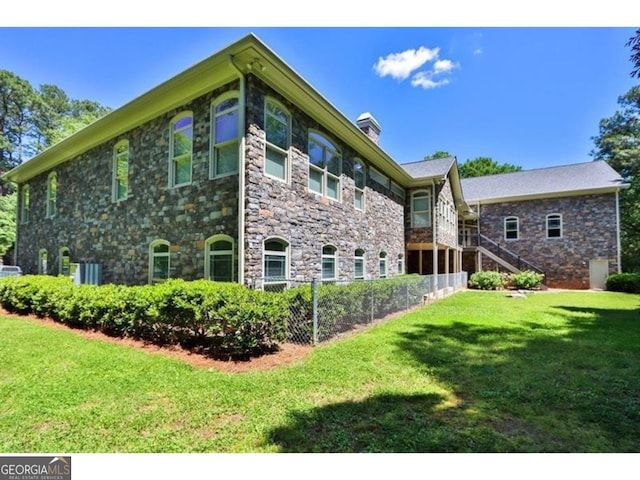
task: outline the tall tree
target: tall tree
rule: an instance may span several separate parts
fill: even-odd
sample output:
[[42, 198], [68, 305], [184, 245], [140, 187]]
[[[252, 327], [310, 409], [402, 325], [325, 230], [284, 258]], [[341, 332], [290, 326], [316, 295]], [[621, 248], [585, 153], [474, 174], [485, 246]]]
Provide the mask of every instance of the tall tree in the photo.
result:
[[640, 78], [640, 29], [637, 29], [634, 36], [629, 39], [627, 46], [631, 47], [631, 55], [630, 59], [634, 66], [630, 76]]
[[625, 271], [640, 271], [640, 86], [634, 86], [625, 94], [618, 98], [619, 110], [611, 117], [600, 120], [599, 135], [593, 138], [596, 147], [591, 153], [595, 160], [604, 160], [631, 184], [629, 188], [621, 192], [620, 197], [621, 238], [622, 250], [622, 266]]
[[[0, 175], [21, 163], [25, 157], [29, 131], [32, 125], [32, 114], [34, 105], [37, 101], [37, 95], [29, 83], [16, 75], [5, 70], [0, 70]], [[13, 187], [6, 182], [0, 180], [0, 196], [12, 191]]]
[[452, 156], [449, 152], [445, 151], [437, 151], [430, 155], [426, 155], [424, 158], [425, 161], [442, 158], [447, 158]]
[[489, 157], [478, 157], [474, 159], [467, 159], [467, 161], [459, 165], [460, 178], [467, 178], [506, 173], [521, 171], [522, 167], [507, 163], [501, 164]]
[[14, 192], [8, 195], [0, 196], [0, 258], [3, 257], [12, 246], [15, 240], [16, 232], [16, 209], [17, 193]]

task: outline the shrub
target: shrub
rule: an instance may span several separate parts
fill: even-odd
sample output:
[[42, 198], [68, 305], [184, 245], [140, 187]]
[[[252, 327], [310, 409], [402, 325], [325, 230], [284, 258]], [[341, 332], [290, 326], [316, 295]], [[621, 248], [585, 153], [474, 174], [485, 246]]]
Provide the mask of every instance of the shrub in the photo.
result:
[[640, 293], [640, 274], [636, 273], [624, 273], [620, 274], [614, 274], [609, 276], [606, 282], [606, 290], [611, 291], [630, 293]]
[[515, 288], [528, 290], [540, 288], [544, 279], [544, 275], [542, 274], [531, 271], [523, 271], [519, 273], [511, 275], [510, 279], [513, 284]]
[[505, 281], [502, 274], [496, 271], [480, 271], [472, 274], [468, 282], [469, 287], [484, 290], [494, 290], [503, 288], [505, 284]]
[[244, 357], [273, 350], [286, 339], [288, 312], [285, 298], [280, 295], [251, 290], [238, 284], [218, 283], [202, 280], [195, 281], [171, 280], [161, 284], [144, 286], [90, 285], [75, 286], [69, 279], [49, 276], [7, 277], [0, 282], [0, 304], [10, 312], [47, 316], [73, 327], [98, 330], [113, 336], [132, 337], [159, 344], [180, 344], [185, 346], [206, 348], [213, 356]]

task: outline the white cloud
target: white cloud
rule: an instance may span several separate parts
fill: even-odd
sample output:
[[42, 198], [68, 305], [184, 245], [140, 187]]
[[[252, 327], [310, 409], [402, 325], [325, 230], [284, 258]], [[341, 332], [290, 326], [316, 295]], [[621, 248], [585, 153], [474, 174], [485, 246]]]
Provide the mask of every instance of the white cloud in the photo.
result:
[[447, 59], [438, 60], [434, 63], [434, 67], [433, 72], [435, 74], [443, 73], [447, 73], [458, 67], [458, 65], [453, 63], [452, 61]]
[[380, 57], [374, 67], [374, 69], [379, 76], [383, 77], [388, 75], [395, 79], [402, 80], [408, 78], [411, 73], [429, 61], [438, 58], [439, 48], [430, 49], [425, 47], [419, 47], [417, 50], [413, 49], [406, 50], [402, 52], [389, 54], [385, 58]]
[[434, 73], [431, 71], [423, 71], [415, 74], [411, 81], [412, 86], [417, 87], [421, 87], [424, 89], [431, 89], [446, 85], [450, 83], [449, 79], [433, 80]]
[[481, 55], [483, 54], [483, 50], [480, 48], [476, 48], [473, 53], [475, 55]]

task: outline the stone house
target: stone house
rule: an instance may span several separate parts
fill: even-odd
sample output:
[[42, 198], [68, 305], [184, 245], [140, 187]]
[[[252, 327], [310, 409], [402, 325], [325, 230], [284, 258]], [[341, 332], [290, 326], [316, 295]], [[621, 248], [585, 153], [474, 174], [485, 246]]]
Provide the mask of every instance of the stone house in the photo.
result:
[[[618, 235], [617, 194], [620, 184], [585, 189], [596, 199], [576, 210], [570, 198], [565, 205], [545, 205], [560, 200], [541, 191], [488, 198], [474, 182], [460, 181], [455, 157], [400, 165], [377, 145], [381, 127], [368, 112], [354, 122], [348, 119], [256, 37], [250, 34], [116, 110], [7, 173], [5, 177], [19, 185], [18, 232], [14, 260], [27, 273], [68, 274], [73, 262], [101, 265], [102, 282], [137, 284], [176, 278], [230, 281], [277, 289], [294, 282], [315, 279], [334, 281], [390, 277], [402, 273], [456, 273], [468, 263], [477, 268], [492, 268], [485, 245], [466, 245], [469, 230], [498, 239], [506, 216], [519, 218], [523, 237], [509, 244], [562, 281], [584, 282], [584, 269], [571, 273], [580, 249], [589, 242], [588, 261], [608, 259], [608, 271], [619, 269], [619, 246], [609, 240]], [[563, 234], [555, 243], [542, 238], [545, 247], [536, 247], [539, 234], [529, 230], [529, 216], [548, 215], [561, 213]], [[565, 268], [546, 267], [546, 260], [559, 256], [548, 248], [572, 240], [563, 252], [572, 252]], [[592, 212], [593, 225], [583, 224], [590, 236], [581, 244], [568, 222], [584, 217], [584, 212]]]

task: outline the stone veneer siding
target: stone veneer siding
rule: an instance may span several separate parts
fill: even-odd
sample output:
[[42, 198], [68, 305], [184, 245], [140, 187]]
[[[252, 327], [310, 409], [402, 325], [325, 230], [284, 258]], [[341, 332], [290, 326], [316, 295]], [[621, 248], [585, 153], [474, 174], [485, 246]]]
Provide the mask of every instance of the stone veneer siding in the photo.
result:
[[[451, 185], [450, 179], [446, 178], [444, 184], [435, 188], [436, 193], [433, 197], [433, 186], [429, 184], [421, 188], [414, 188], [407, 192], [407, 203], [405, 211], [405, 241], [408, 243], [433, 243], [433, 235], [434, 207], [436, 217], [438, 210], [438, 203], [443, 198], [449, 201], [450, 204], [455, 205]], [[419, 228], [415, 228], [411, 227], [411, 210], [412, 194], [417, 191], [425, 190], [432, 191], [431, 226]], [[442, 219], [438, 217], [436, 244], [454, 248], [458, 246], [458, 238], [457, 225], [453, 232], [446, 229]], [[433, 203], [434, 196], [436, 201], [435, 207]]]
[[[204, 246], [206, 238], [218, 234], [225, 234], [234, 238], [237, 251], [238, 175], [209, 180], [210, 136], [211, 132], [210, 113], [211, 101], [224, 92], [239, 88], [236, 81], [196, 99], [55, 167], [58, 180], [57, 213], [53, 218], [46, 218], [47, 171], [30, 180], [30, 217], [28, 223], [18, 225], [18, 262], [26, 273], [38, 273], [38, 250], [48, 250], [48, 273], [58, 274], [58, 252], [61, 247], [69, 248], [72, 262], [99, 263], [103, 268], [103, 282], [142, 284], [148, 282], [149, 244], [161, 238], [171, 243], [170, 256], [171, 277], [194, 279], [204, 277]], [[187, 110], [192, 110], [194, 121], [192, 171], [192, 184], [169, 189], [168, 181], [170, 121], [177, 114]], [[129, 139], [130, 156], [129, 165], [129, 198], [118, 202], [112, 202], [113, 149], [117, 141]]]
[[[615, 194], [601, 194], [490, 204], [480, 205], [480, 233], [486, 236], [530, 262], [542, 268], [546, 272], [546, 286], [562, 288], [589, 288], [589, 261], [593, 259], [605, 259], [609, 261], [610, 273], [617, 273], [616, 202]], [[562, 214], [563, 238], [546, 238], [546, 217], [550, 214]], [[519, 218], [519, 240], [504, 240], [504, 217], [515, 216]], [[484, 256], [483, 261], [483, 269], [495, 269], [496, 265]]]
[[[399, 254], [404, 255], [404, 201], [367, 177], [365, 211], [354, 208], [353, 157], [357, 157], [366, 163], [366, 159], [350, 148], [297, 107], [288, 102], [250, 74], [247, 78], [247, 115], [248, 131], [246, 145], [246, 234], [245, 273], [247, 283], [263, 278], [263, 245], [265, 240], [272, 237], [282, 238], [289, 243], [289, 277], [295, 280], [308, 281], [321, 278], [321, 254], [323, 245], [331, 244], [338, 249], [338, 262], [337, 273], [340, 280], [351, 280], [354, 276], [353, 256], [357, 248], [365, 250], [365, 278], [378, 278], [379, 252], [387, 252], [387, 277], [397, 274], [397, 259]], [[267, 94], [288, 108], [292, 121], [292, 142], [289, 150], [290, 182], [286, 183], [264, 175], [265, 134], [264, 129], [264, 105]], [[335, 143], [342, 153], [341, 200], [335, 201], [310, 191], [308, 187], [309, 172], [307, 151], [309, 128], [318, 131]]]

